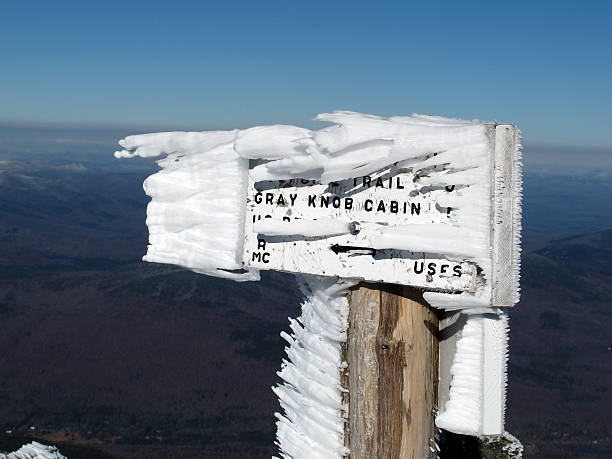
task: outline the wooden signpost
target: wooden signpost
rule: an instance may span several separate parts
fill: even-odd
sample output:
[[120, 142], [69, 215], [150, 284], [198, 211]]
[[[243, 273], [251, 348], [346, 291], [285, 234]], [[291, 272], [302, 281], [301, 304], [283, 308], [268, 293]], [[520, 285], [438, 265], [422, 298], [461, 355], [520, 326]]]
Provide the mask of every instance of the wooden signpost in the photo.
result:
[[[348, 328], [341, 363], [334, 361], [331, 368], [344, 368], [341, 391], [348, 409], [344, 440], [351, 459], [436, 458], [435, 423], [455, 432], [476, 435], [500, 435], [503, 431], [506, 317], [499, 309], [517, 302], [520, 219], [520, 156], [517, 129], [510, 125], [482, 124], [429, 117], [386, 119], [346, 112], [325, 115], [344, 124], [316, 132], [288, 126], [257, 127], [242, 132], [164, 133], [129, 137], [120, 142], [125, 149], [114, 154], [119, 157], [170, 155], [159, 163], [166, 169], [146, 180], [145, 189], [154, 200], [149, 205], [147, 223], [152, 234], [146, 261], [175, 263], [206, 274], [242, 280], [259, 279], [258, 269], [359, 280], [349, 293]], [[451, 368], [450, 363], [462, 351], [469, 361], [454, 397], [473, 409], [466, 427], [462, 404], [435, 417], [439, 399], [453, 401]], [[459, 316], [439, 318], [437, 311], [466, 309], [481, 316], [456, 322], [475, 336], [476, 347], [439, 332], [439, 321], [449, 325]], [[286, 446], [301, 457], [307, 457], [308, 435], [289, 425], [298, 417], [293, 406], [285, 405], [288, 418], [280, 417], [279, 429], [291, 437]], [[216, 192], [205, 178], [232, 188], [225, 205], [207, 207]], [[325, 184], [295, 176], [324, 177], [325, 167], [348, 179]], [[307, 370], [296, 369], [284, 379], [293, 391], [298, 376], [318, 369], [306, 362]], [[342, 409], [332, 403], [339, 422], [329, 431], [341, 444]], [[366, 157], [375, 144], [385, 153], [375, 161]], [[333, 336], [337, 347], [343, 342], [344, 325]], [[304, 329], [292, 322], [294, 333], [304, 335]], [[287, 341], [303, 350], [296, 335]], [[314, 408], [298, 394], [308, 413]], [[338, 312], [339, 321], [346, 325], [345, 312]], [[307, 431], [312, 433], [312, 418], [306, 419]], [[349, 133], [356, 138], [352, 144], [345, 142]], [[289, 176], [293, 179], [269, 181], [264, 180]], [[385, 162], [390, 157], [398, 157], [398, 163]], [[233, 208], [244, 203], [247, 212]], [[298, 365], [309, 357], [300, 354]], [[316, 329], [309, 339], [317, 340]], [[367, 170], [366, 176], [354, 171]]]
[[[351, 459], [428, 457], [432, 454], [438, 374], [438, 321], [436, 313], [424, 300], [421, 291], [414, 286], [445, 291], [473, 291], [477, 266], [468, 262], [459, 263], [430, 254], [391, 250], [383, 251], [370, 249], [371, 239], [379, 225], [398, 225], [412, 223], [443, 223], [450, 215], [436, 208], [435, 202], [419, 192], [412, 175], [392, 167], [375, 174], [325, 185], [309, 180], [250, 183], [247, 199], [243, 264], [247, 267], [341, 277], [361, 277], [368, 282], [354, 287], [349, 297], [349, 328], [345, 350], [348, 367], [345, 382], [349, 416], [345, 436]], [[349, 222], [349, 233], [324, 237], [267, 236], [254, 231], [254, 224], [262, 219], [290, 222], [319, 218]], [[449, 186], [447, 193], [455, 191]]]
[[[441, 209], [427, 192], [423, 194], [413, 172], [398, 169], [393, 165], [376, 173], [324, 185], [312, 180], [299, 179], [255, 183], [250, 178], [247, 196], [243, 265], [248, 268], [363, 279], [349, 294], [349, 325], [345, 354], [348, 366], [344, 381], [349, 412], [345, 436], [351, 459], [380, 458], [436, 458], [434, 412], [438, 405], [439, 333], [437, 312], [423, 298], [423, 290], [446, 292], [474, 292], [480, 279], [477, 265], [469, 260], [445, 259], [442, 254], [394, 250], [374, 250], [372, 241], [380, 227], [416, 224], [448, 224], [452, 209]], [[497, 196], [490, 195], [492, 221], [491, 228], [493, 244], [501, 250], [492, 252], [494, 289], [491, 304], [510, 305], [513, 236], [511, 203], [513, 198], [512, 181], [515, 127], [506, 125], [494, 127], [491, 160], [497, 167], [495, 180], [505, 180]], [[337, 222], [336, 234], [316, 233], [318, 222]], [[286, 223], [286, 229], [275, 227], [268, 231], [259, 222], [267, 220]], [[451, 184], [443, 190], [450, 195], [457, 191]], [[503, 404], [492, 411], [502, 414]], [[494, 380], [501, 381], [503, 376], [497, 373]], [[501, 208], [495, 208], [496, 202], [502, 202]]]
[[349, 330], [347, 340], [349, 422], [345, 434], [352, 459], [379, 458], [389, 459], [434, 457], [434, 408], [437, 404], [438, 380], [438, 320], [435, 310], [426, 304], [420, 291], [410, 287], [387, 284], [368, 284], [362, 283], [350, 294]]

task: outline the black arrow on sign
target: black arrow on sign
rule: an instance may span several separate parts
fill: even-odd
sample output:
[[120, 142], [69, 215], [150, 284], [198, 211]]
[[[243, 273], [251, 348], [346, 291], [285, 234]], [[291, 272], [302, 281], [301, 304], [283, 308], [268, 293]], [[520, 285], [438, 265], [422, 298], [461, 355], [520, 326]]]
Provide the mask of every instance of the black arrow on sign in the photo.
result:
[[331, 245], [331, 250], [336, 254], [357, 251], [362, 252], [368, 252], [366, 253], [360, 253], [363, 254], [368, 254], [374, 256], [376, 252], [376, 249], [366, 247], [362, 247], [344, 246], [337, 244]]

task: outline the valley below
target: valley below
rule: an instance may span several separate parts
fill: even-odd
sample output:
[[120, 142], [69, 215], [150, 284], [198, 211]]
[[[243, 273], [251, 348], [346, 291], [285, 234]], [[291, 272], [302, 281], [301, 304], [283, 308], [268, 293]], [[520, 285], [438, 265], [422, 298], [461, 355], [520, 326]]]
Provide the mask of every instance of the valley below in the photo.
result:
[[[56, 164], [34, 158], [27, 161], [5, 160], [0, 163], [0, 349], [0, 451], [12, 451], [31, 439], [57, 445], [68, 457], [113, 458], [259, 458], [274, 455], [275, 413], [280, 408], [270, 387], [276, 384], [285, 346], [279, 332], [289, 329], [287, 318], [299, 316], [301, 295], [292, 275], [265, 272], [260, 283], [237, 283], [196, 274], [175, 267], [140, 262], [146, 248], [145, 210], [147, 201], [140, 185], [152, 166], [99, 168], [99, 160]], [[507, 429], [525, 445], [525, 458], [612, 457], [608, 417], [612, 409], [612, 293], [612, 225], [606, 203], [583, 204], [564, 228], [561, 216], [567, 206], [584, 198], [593, 182], [578, 182], [558, 200], [554, 193], [561, 179], [526, 178], [525, 244], [521, 301], [511, 312]], [[610, 188], [609, 180], [597, 186]]]

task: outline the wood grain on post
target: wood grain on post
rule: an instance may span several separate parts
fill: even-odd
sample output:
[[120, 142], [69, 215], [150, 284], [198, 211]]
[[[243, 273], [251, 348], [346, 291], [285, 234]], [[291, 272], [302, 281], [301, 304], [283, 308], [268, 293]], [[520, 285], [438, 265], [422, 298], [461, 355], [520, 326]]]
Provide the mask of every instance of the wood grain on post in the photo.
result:
[[350, 297], [349, 328], [346, 348], [348, 371], [349, 420], [346, 431], [346, 437], [351, 459], [419, 459], [433, 457], [430, 449], [434, 435], [434, 406], [437, 401], [438, 381], [438, 321], [435, 311], [425, 303], [420, 290], [399, 285], [362, 283], [352, 291]]

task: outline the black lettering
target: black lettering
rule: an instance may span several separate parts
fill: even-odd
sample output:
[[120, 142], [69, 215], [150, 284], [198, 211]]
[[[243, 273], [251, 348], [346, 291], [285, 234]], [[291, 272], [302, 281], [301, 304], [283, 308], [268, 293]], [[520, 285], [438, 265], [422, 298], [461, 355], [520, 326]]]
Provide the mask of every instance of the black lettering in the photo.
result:
[[265, 250], [266, 245], [266, 241], [263, 239], [258, 239], [258, 250], [261, 249]]
[[363, 186], [366, 187], [364, 186], [370, 187], [371, 183], [371, 177], [369, 176], [364, 176], [362, 180], [363, 182]]
[[390, 212], [393, 213], [398, 213], [398, 202], [396, 201], [391, 201], [390, 204]]
[[420, 262], [420, 268], [418, 268], [418, 261], [415, 261], [414, 264], [414, 272], [417, 274], [419, 274], [423, 272], [424, 266], [424, 262]]
[[411, 203], [411, 215], [414, 215], [415, 213], [418, 215], [420, 215], [421, 208], [421, 204], [420, 203], [414, 204], [416, 203]]
[[269, 263], [270, 259], [269, 261], [270, 253], [266, 252], [267, 253], [264, 253], [262, 257], [262, 261], [265, 263]]
[[378, 208], [377, 206], [377, 211], [381, 212], [385, 212], [385, 206], [383, 201], [381, 200], [379, 203]]
[[273, 203], [274, 194], [272, 193], [266, 193], [265, 203], [268, 204], [272, 205]]
[[290, 217], [284, 216], [283, 218], [283, 222], [284, 221], [290, 222]]
[[309, 195], [308, 200], [308, 207], [316, 207], [315, 201], [316, 197], [316, 195]]
[[300, 182], [303, 184], [308, 184], [309, 182], [309, 180], [305, 179], [300, 179]]
[[455, 185], [447, 185], [449, 186], [445, 186], [445, 190], [448, 192], [452, 192], [455, 188]]
[[430, 275], [434, 275], [436, 272], [436, 263], [431, 262], [431, 263], [428, 264], [428, 274]]
[[340, 208], [341, 204], [341, 200], [338, 196], [334, 196], [332, 199], [332, 204], [334, 208]]
[[254, 199], [257, 205], [262, 203], [262, 194], [263, 193], [259, 192], [255, 194]]
[[396, 188], [399, 189], [404, 189], [404, 187], [405, 186], [401, 185], [400, 181], [400, 177], [397, 177], [396, 180]]
[[291, 194], [289, 195], [291, 202], [292, 207], [295, 203], [297, 197], [297, 193], [293, 193], [295, 194]]
[[351, 198], [345, 198], [345, 208], [346, 210], [350, 210], [352, 209], [353, 199]]
[[376, 187], [380, 187], [384, 188], [382, 179], [383, 178], [379, 177], [376, 182], [375, 188]]
[[453, 268], [454, 274], [455, 272], [454, 276], [459, 277], [461, 277], [462, 274], [461, 267], [460, 265], [457, 265]]
[[322, 207], [325, 205], [326, 208], [330, 207], [329, 206], [329, 196], [321, 196], [320, 201], [320, 207]]
[[285, 206], [285, 200], [282, 194], [280, 194], [277, 201], [277, 206]]
[[261, 253], [257, 252], [253, 252], [252, 255], [252, 261], [254, 262], [256, 261], [261, 262]]
[[370, 211], [372, 211], [373, 207], [373, 201], [369, 199], [367, 199], [364, 204], [364, 209], [369, 212]]
[[445, 264], [442, 264], [440, 268], [440, 272], [441, 274], [445, 273], [447, 268], [449, 268], [449, 265]]

